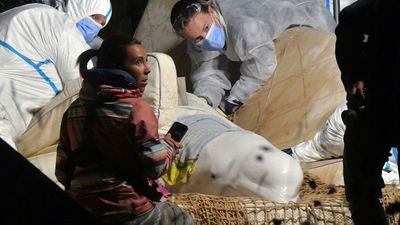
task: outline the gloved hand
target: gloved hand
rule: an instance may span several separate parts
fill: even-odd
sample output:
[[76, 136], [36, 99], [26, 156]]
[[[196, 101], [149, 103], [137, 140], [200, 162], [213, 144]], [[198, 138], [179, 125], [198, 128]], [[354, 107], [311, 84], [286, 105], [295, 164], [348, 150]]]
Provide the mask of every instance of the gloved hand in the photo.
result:
[[293, 156], [293, 150], [290, 148], [285, 148], [287, 149], [283, 149], [282, 151], [291, 156]]
[[221, 102], [220, 107], [223, 110], [226, 115], [230, 115], [236, 112], [236, 111], [244, 104], [237, 99], [232, 97], [231, 97], [229, 97], [227, 98]]

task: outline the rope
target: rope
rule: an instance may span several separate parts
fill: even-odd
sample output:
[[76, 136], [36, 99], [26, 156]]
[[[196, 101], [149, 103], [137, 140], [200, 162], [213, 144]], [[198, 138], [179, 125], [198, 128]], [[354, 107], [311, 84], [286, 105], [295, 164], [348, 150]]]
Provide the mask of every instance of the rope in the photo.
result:
[[[177, 204], [192, 214], [195, 224], [219, 225], [230, 224], [313, 224], [331, 225], [353, 224], [347, 202], [345, 201], [344, 188], [325, 184], [317, 178], [305, 173], [304, 183], [300, 191], [300, 198], [299, 202], [277, 203], [258, 198], [246, 197], [230, 197], [207, 195], [195, 193], [185, 193], [175, 194], [167, 201]], [[400, 191], [395, 187], [391, 186], [387, 186], [383, 191], [382, 203], [385, 208], [396, 203], [400, 203]], [[400, 220], [400, 213], [396, 212], [393, 214], [388, 214], [390, 224], [398, 224]]]

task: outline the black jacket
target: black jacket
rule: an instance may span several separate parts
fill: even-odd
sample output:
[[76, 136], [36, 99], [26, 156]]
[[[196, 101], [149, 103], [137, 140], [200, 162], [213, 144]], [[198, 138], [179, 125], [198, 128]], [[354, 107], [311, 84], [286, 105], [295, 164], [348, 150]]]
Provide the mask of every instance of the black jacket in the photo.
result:
[[370, 94], [385, 95], [392, 95], [393, 91], [400, 93], [397, 89], [400, 89], [400, 68], [400, 37], [396, 35], [400, 29], [400, 1], [396, 0], [359, 0], [341, 11], [339, 17], [339, 23], [335, 32], [337, 37], [336, 48], [336, 56], [337, 62], [342, 73], [342, 80], [346, 89], [359, 80], [363, 80]]

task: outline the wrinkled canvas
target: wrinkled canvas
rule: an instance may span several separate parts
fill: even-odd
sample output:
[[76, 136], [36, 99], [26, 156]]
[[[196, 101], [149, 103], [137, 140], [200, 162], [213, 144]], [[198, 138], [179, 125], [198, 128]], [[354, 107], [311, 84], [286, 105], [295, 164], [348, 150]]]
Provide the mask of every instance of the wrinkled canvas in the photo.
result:
[[345, 93], [340, 76], [340, 71], [337, 65], [334, 52], [336, 40], [334, 34], [320, 32], [307, 28], [294, 28], [284, 32], [276, 41], [278, 65], [272, 77], [256, 95], [240, 108], [234, 116], [234, 122], [240, 126], [263, 136], [278, 148], [287, 148], [310, 139], [321, 129], [328, 118], [337, 106], [345, 100]]

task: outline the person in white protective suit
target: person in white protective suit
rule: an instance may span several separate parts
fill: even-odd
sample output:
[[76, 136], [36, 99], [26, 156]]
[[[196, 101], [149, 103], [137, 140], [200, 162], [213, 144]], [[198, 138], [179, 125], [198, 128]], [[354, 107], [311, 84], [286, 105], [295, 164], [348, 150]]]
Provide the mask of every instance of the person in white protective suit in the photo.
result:
[[[335, 158], [339, 158], [343, 156], [344, 148], [344, 143], [343, 139], [346, 127], [341, 116], [343, 111], [347, 110], [346, 102], [339, 104], [325, 124], [322, 130], [316, 133], [313, 139], [306, 141], [287, 149], [282, 150], [300, 162], [310, 162]], [[390, 157], [383, 167], [382, 176], [386, 184], [399, 184], [398, 161], [398, 151], [396, 148], [392, 148]]]
[[67, 0], [34, 0], [36, 1], [32, 1], [32, 3], [40, 3], [49, 5], [59, 10], [64, 11], [65, 11], [66, 5], [66, 3], [69, 1]]
[[[332, 16], [319, 0], [243, 0], [239, 1], [223, 0], [211, 0], [207, 2], [199, 0], [182, 0], [175, 4], [171, 12], [171, 23], [175, 31], [188, 41], [188, 53], [191, 59], [192, 65], [191, 79], [195, 95], [205, 98], [210, 106], [216, 107], [220, 106], [228, 115], [234, 112], [260, 89], [271, 76], [277, 64], [276, 60], [274, 40], [286, 29], [296, 26], [305, 26], [327, 32], [333, 32], [336, 24]], [[228, 77], [230, 76], [226, 70], [226, 59], [233, 61], [241, 61], [239, 80], [232, 87]], [[230, 89], [230, 95], [226, 94]]]
[[[105, 26], [107, 21], [106, 15], [111, 16], [111, 4], [109, 0], [101, 0], [107, 7], [101, 7], [97, 4], [81, 4], [85, 2], [94, 2], [98, 0], [87, 0], [80, 3], [80, 8], [75, 8], [74, 18], [49, 6], [41, 4], [30, 4], [14, 8], [0, 14], [0, 137], [15, 148], [15, 139], [25, 131], [33, 115], [63, 89], [68, 82], [78, 79], [80, 75], [76, 63], [78, 56], [84, 51], [90, 48], [87, 43], [93, 36], [97, 35], [101, 28]], [[97, 17], [104, 16], [102, 20]], [[73, 15], [72, 10], [68, 14]]]
[[[51, 6], [70, 15], [76, 22], [85, 22], [86, 20], [90, 20], [90, 18], [86, 18], [84, 21], [79, 21], [83, 19], [88, 15], [95, 15], [91, 17], [91, 18], [98, 22], [101, 26], [94, 24], [92, 31], [92, 36], [88, 35], [87, 40], [88, 43], [91, 48], [98, 49], [102, 43], [103, 39], [97, 36], [98, 31], [106, 25], [110, 20], [112, 11], [112, 7], [109, 1], [77, 0], [59, 0], [54, 2], [49, 0], [37, 2], [39, 3], [43, 3]], [[91, 25], [90, 21], [86, 21]]]

